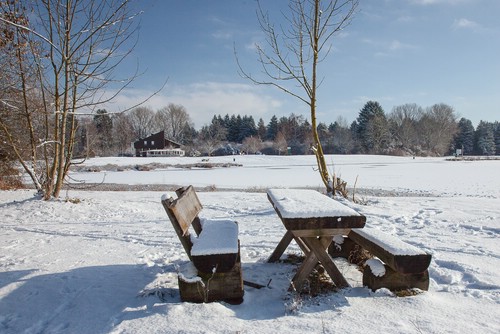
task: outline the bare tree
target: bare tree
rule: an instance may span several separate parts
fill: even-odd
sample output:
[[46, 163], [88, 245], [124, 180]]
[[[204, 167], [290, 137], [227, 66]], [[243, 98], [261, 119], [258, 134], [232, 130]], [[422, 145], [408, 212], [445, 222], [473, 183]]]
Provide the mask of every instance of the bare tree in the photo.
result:
[[263, 145], [262, 141], [259, 136], [251, 136], [246, 138], [245, 138], [243, 142], [242, 149], [246, 151], [248, 153], [250, 153], [254, 154], [261, 150], [262, 149]]
[[458, 127], [454, 110], [452, 107], [443, 103], [439, 103], [427, 108], [419, 122], [418, 129], [420, 134], [421, 144], [423, 149], [431, 153], [439, 155], [443, 155], [449, 151], [454, 136], [457, 131]]
[[403, 149], [412, 149], [413, 151], [418, 142], [418, 130], [417, 126], [419, 121], [423, 114], [423, 109], [415, 103], [411, 103], [409, 104], [400, 105], [394, 107], [388, 117], [390, 124], [392, 135], [398, 145]]
[[144, 138], [151, 134], [155, 131], [155, 112], [149, 107], [137, 107], [126, 113], [128, 117], [130, 124], [132, 127], [135, 139]]
[[288, 149], [288, 144], [286, 140], [285, 136], [281, 131], [277, 133], [277, 134], [273, 144], [274, 149], [278, 152], [279, 155], [286, 154], [287, 154]]
[[212, 124], [203, 126], [200, 131], [197, 141], [197, 146], [201, 148], [205, 153], [211, 156], [215, 150], [221, 146], [227, 135], [227, 130], [221, 123], [217, 122], [213, 122]]
[[[317, 90], [321, 81], [318, 71], [318, 65], [329, 53], [333, 36], [349, 24], [358, 5], [358, 0], [291, 0], [289, 6], [289, 15], [284, 14], [285, 19], [290, 25], [277, 30], [268, 15], [264, 12], [259, 4], [258, 16], [261, 29], [266, 37], [267, 47], [256, 45], [259, 59], [265, 79], [257, 78], [244, 70], [236, 57], [241, 74], [256, 84], [273, 86], [305, 103], [309, 107], [311, 118], [311, 125], [313, 137], [313, 144], [312, 148], [316, 156], [319, 172], [328, 194], [333, 196], [337, 190], [345, 192], [345, 182], [331, 177], [327, 167], [320, 139], [317, 130], [316, 108], [317, 102]], [[337, 189], [339, 185], [342, 189]]]
[[[16, 87], [11, 87], [18, 97], [15, 104], [2, 104], [10, 119], [21, 118], [23, 123], [2, 122], [1, 131], [16, 157], [44, 199], [58, 197], [72, 161], [78, 123], [75, 115], [94, 111], [111, 100], [134, 79], [135, 74], [123, 79], [114, 77], [114, 71], [133, 49], [132, 37], [136, 30], [135, 15], [128, 10], [129, 0], [109, 0], [105, 1], [91, 0], [42, 0], [36, 1], [1, 1], [2, 10], [0, 20], [12, 33], [9, 46], [13, 51], [10, 60], [15, 66]], [[116, 91], [115, 95], [106, 97], [105, 88], [111, 86]], [[18, 136], [15, 127], [21, 128], [23, 137]]]
[[187, 135], [186, 130], [193, 126], [190, 117], [185, 108], [181, 105], [176, 105], [171, 103], [166, 107], [162, 108], [158, 110], [155, 116], [155, 120], [156, 126], [160, 131], [164, 130], [167, 136], [171, 139], [182, 143]]
[[125, 113], [121, 113], [113, 116], [113, 137], [115, 141], [114, 145], [117, 150], [119, 154], [131, 153], [132, 145], [133, 140], [134, 142], [134, 131], [132, 126], [128, 117]]
[[346, 119], [339, 115], [334, 124], [332, 124], [331, 129], [333, 136], [333, 144], [335, 148], [334, 151], [336, 153], [341, 153], [345, 154], [347, 153], [351, 153], [354, 147], [354, 140], [352, 135], [352, 131], [350, 129]]

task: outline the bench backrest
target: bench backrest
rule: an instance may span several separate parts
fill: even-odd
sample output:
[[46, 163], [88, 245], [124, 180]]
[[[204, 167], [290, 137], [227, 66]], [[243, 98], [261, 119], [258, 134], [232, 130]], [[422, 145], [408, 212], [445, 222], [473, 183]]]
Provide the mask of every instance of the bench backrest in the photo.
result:
[[189, 258], [191, 259], [191, 251], [192, 245], [189, 232], [189, 227], [192, 226], [196, 234], [199, 235], [202, 229], [198, 215], [202, 209], [201, 203], [193, 187], [189, 186], [186, 188], [180, 188], [176, 190], [177, 199], [164, 196], [162, 199], [162, 203], [177, 234]]

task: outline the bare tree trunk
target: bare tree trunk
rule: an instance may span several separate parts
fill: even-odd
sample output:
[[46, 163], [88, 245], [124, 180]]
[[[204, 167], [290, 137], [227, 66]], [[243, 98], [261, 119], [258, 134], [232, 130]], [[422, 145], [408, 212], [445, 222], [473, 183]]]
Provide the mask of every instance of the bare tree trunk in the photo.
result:
[[[334, 35], [348, 25], [358, 5], [358, 0], [322, 0], [292, 0], [290, 6], [290, 14], [284, 18], [292, 26], [281, 29], [281, 35], [276, 31], [267, 14], [263, 12], [259, 3], [259, 20], [262, 30], [265, 34], [270, 51], [266, 51], [262, 46], [256, 45], [260, 63], [267, 79], [258, 79], [247, 73], [240, 64], [235, 50], [236, 59], [242, 76], [250, 80], [256, 84], [273, 86], [305, 103], [310, 109], [313, 140], [313, 150], [316, 157], [319, 173], [329, 195], [333, 196], [337, 192], [346, 197], [346, 182], [331, 176], [328, 170], [320, 138], [318, 133], [316, 116], [318, 81], [318, 63], [328, 55], [331, 46], [327, 44]], [[288, 85], [289, 80], [295, 82], [295, 87]]]
[[[0, 1], [0, 23], [17, 34], [12, 40], [0, 43], [0, 47], [17, 49], [17, 56], [1, 58], [17, 64], [16, 71], [19, 76], [18, 90], [9, 90], [9, 94], [20, 90], [21, 101], [16, 104], [0, 109], [13, 119], [22, 114], [25, 118], [22, 125], [13, 121], [1, 123], [0, 134], [9, 139], [11, 148], [45, 200], [59, 196], [72, 163], [72, 156], [76, 138], [77, 123], [76, 116], [80, 113], [86, 115], [92, 113], [98, 106], [110, 101], [137, 76], [135, 72], [131, 77], [123, 79], [124, 84], [114, 95], [106, 99], [101, 98], [103, 90], [109, 83], [119, 81], [111, 79], [113, 71], [132, 50], [123, 50], [126, 41], [136, 32], [134, 14], [127, 11], [129, 0], [88, 1], [72, 0], [41, 0], [37, 2], [17, 1]], [[28, 15], [38, 15], [38, 20], [27, 20]], [[35, 108], [36, 100], [42, 107], [43, 113]], [[30, 151], [27, 155], [26, 148], [21, 146], [28, 144]]]

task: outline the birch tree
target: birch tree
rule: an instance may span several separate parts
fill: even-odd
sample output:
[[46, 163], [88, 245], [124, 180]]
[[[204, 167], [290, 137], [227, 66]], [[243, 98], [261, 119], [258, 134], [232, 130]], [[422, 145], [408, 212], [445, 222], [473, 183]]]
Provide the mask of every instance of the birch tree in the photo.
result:
[[[9, 50], [8, 61], [13, 72], [10, 90], [13, 101], [3, 100], [1, 106], [2, 120], [0, 126], [1, 136], [33, 182], [36, 189], [47, 199], [58, 197], [71, 165], [77, 127], [77, 114], [89, 114], [111, 100], [134, 79], [135, 73], [126, 78], [115, 78], [116, 69], [133, 49], [136, 26], [135, 14], [129, 11], [129, 0], [43, 0], [37, 1], [19, 0], [15, 1], [0, 1], [1, 8], [0, 21], [5, 30], [9, 32], [6, 46]], [[105, 88], [111, 88], [115, 93], [109, 96]]]
[[255, 76], [243, 69], [236, 57], [242, 76], [250, 80], [256, 84], [272, 86], [296, 98], [307, 106], [310, 112], [313, 143], [311, 148], [316, 156], [318, 171], [329, 195], [334, 196], [337, 191], [346, 196], [345, 182], [331, 175], [327, 167], [321, 142], [318, 134], [316, 113], [318, 88], [322, 79], [319, 70], [319, 64], [329, 54], [334, 36], [345, 28], [350, 22], [358, 5], [358, 0], [292, 0], [289, 4], [289, 12], [283, 14], [287, 26], [276, 27], [269, 16], [259, 5], [258, 14], [261, 29], [266, 37], [266, 45], [256, 45], [257, 52], [262, 71], [262, 77]]

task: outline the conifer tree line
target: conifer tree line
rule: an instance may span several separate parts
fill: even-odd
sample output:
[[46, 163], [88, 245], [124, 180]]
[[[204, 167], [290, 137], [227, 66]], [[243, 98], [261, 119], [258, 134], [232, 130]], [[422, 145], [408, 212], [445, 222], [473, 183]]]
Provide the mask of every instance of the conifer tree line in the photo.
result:
[[[251, 154], [260, 153], [270, 155], [292, 154], [296, 155], [311, 154], [311, 124], [304, 116], [294, 114], [278, 117], [274, 115], [267, 122], [260, 118], [256, 121], [252, 115], [214, 115], [211, 122], [196, 130], [186, 108], [181, 105], [170, 104], [156, 111], [147, 107], [138, 107], [126, 113], [112, 114], [100, 109], [93, 117], [80, 119], [75, 156], [85, 157], [92, 156], [121, 155], [130, 153], [131, 143], [159, 131], [165, 131], [167, 138], [182, 145], [188, 155], [204, 155]], [[492, 122], [481, 121], [475, 129], [470, 119], [462, 118], [458, 119], [453, 108], [443, 103], [424, 108], [416, 104], [407, 104], [396, 106], [387, 114], [377, 101], [368, 101], [359, 112], [357, 118], [351, 123], [340, 117], [330, 123], [318, 123], [318, 130], [325, 154], [383, 154], [394, 155], [439, 156], [455, 154], [459, 148], [463, 155], [500, 155], [500, 126], [498, 121]]]

